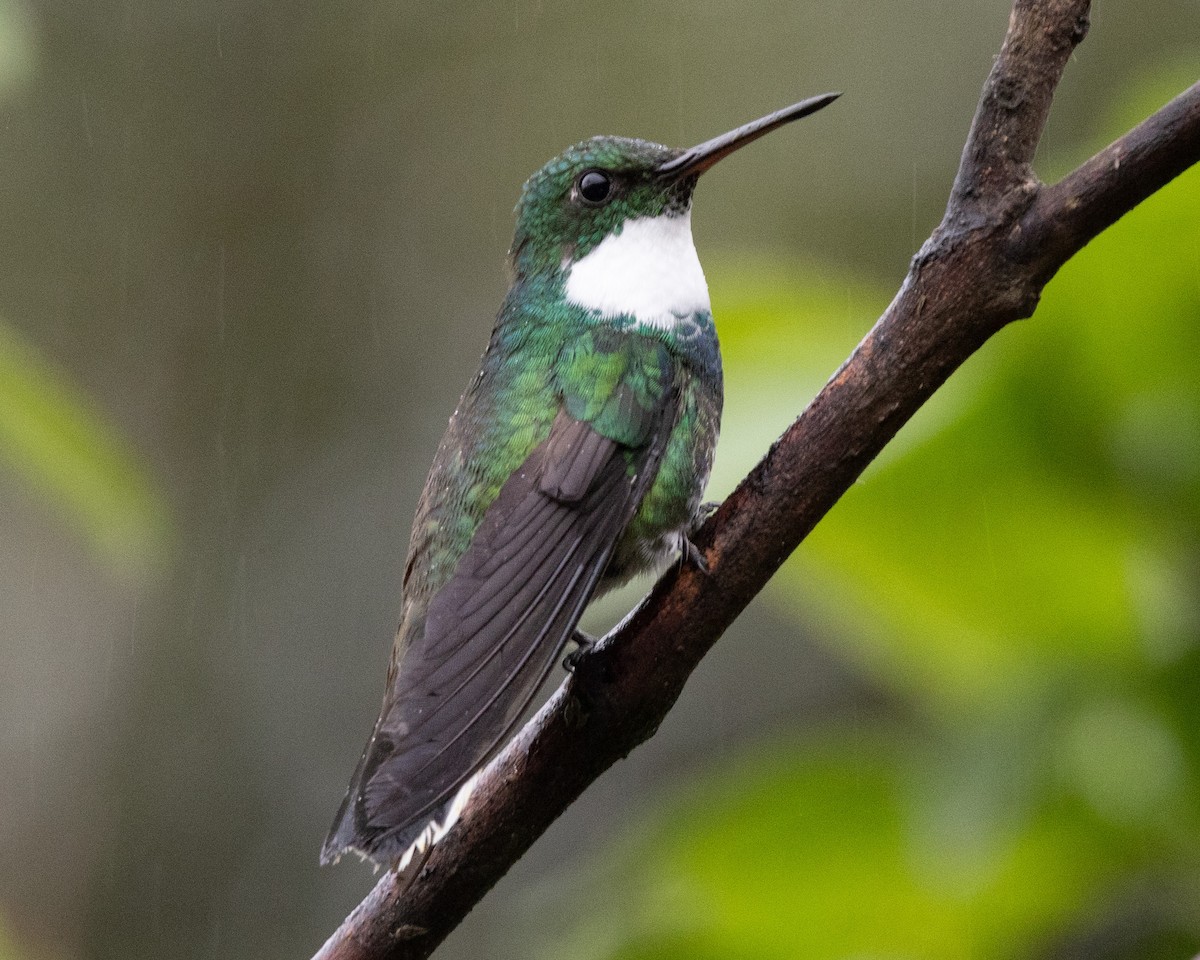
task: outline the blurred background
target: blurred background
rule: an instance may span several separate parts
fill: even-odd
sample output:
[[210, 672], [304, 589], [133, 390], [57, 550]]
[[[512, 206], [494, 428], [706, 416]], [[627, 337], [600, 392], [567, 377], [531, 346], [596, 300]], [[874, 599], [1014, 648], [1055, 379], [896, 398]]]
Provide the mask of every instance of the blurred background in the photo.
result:
[[[871, 326], [941, 213], [976, 99], [1008, 22], [1008, 0], [554, 2], [283, 3], [272, 0], [0, 0], [0, 960], [308, 957], [376, 879], [356, 861], [319, 871], [316, 854], [378, 707], [412, 510], [439, 435], [484, 346], [502, 292], [512, 207], [524, 177], [565, 145], [602, 131], [689, 145], [806, 95], [844, 89], [836, 107], [758, 143], [704, 179], [693, 219], [726, 354], [728, 410], [712, 495], [725, 495]], [[606, 775], [540, 842], [441, 948], [443, 958], [1183, 958], [1200, 948], [1200, 177], [1192, 171], [1094, 243], [1052, 283], [1035, 318], [1005, 330], [903, 431], [703, 664], [656, 738]], [[1096, 0], [1091, 36], [1070, 62], [1040, 154], [1040, 174], [1058, 176], [1194, 80], [1200, 71], [1200, 6], [1193, 0]], [[592, 630], [617, 618], [645, 584], [588, 614]]]

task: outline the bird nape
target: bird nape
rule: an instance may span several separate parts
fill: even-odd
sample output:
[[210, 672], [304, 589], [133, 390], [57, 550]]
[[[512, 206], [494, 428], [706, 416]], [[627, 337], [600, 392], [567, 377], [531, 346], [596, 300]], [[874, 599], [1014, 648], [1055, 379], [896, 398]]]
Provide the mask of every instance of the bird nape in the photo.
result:
[[830, 93], [792, 105], [685, 151], [637, 139], [599, 136], [570, 147], [535, 173], [522, 188], [511, 255], [512, 278], [479, 370], [463, 395], [436, 453], [414, 519], [403, 585], [401, 618], [390, 659], [382, 708], [322, 851], [322, 863], [333, 862], [348, 850], [402, 869], [441, 839], [464, 812], [483, 768], [502, 748], [570, 639], [589, 600], [688, 547], [712, 464], [723, 400], [721, 358], [705, 280], [691, 237], [691, 204], [697, 178], [724, 157], [772, 130], [822, 109], [838, 97]]

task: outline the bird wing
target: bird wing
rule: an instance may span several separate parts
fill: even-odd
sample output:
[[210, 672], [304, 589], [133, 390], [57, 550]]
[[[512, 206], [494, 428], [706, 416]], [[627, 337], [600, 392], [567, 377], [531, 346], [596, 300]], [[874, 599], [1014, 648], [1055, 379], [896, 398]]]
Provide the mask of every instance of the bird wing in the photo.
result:
[[434, 595], [397, 668], [382, 712], [325, 849], [326, 860], [351, 846], [382, 862], [398, 858], [453, 798], [458, 790], [506, 741], [570, 638], [620, 535], [656, 473], [677, 407], [673, 365], [661, 344], [625, 337], [613, 345], [588, 336], [564, 350], [558, 369], [562, 405], [547, 436], [509, 477], [484, 515], [452, 578]]

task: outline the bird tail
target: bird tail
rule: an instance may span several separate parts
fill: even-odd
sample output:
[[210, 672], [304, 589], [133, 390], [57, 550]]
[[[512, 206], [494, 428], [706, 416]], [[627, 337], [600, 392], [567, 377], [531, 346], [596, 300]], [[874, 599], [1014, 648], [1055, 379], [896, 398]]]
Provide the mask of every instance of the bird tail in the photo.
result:
[[401, 872], [417, 859], [421, 865], [434, 845], [441, 841], [459, 820], [469, 801], [482, 772], [477, 771], [465, 781], [451, 797], [424, 817], [403, 826], [380, 829], [369, 824], [365, 808], [365, 783], [376, 765], [371, 762], [377, 735], [373, 732], [354, 773], [321, 851], [320, 861], [323, 866], [336, 863], [344, 853], [353, 852], [379, 866], [393, 866]]

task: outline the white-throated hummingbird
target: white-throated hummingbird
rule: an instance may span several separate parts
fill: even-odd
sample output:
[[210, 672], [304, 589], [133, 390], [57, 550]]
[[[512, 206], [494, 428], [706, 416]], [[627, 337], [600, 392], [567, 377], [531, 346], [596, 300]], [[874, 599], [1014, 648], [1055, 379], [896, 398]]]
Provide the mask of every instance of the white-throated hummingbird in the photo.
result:
[[719, 160], [773, 129], [820, 110], [838, 97], [830, 93], [792, 105], [686, 151], [635, 139], [598, 136], [571, 147], [536, 172], [522, 188], [510, 258], [512, 278], [479, 371], [464, 393], [437, 451], [415, 515], [404, 576], [401, 619], [390, 660], [382, 709], [321, 853], [329, 863], [348, 850], [401, 867], [442, 838], [463, 811], [481, 769], [503, 745], [570, 639], [591, 598], [689, 547], [712, 462], [722, 407], [722, 367], [707, 286], [692, 240], [690, 213], [696, 178]]

